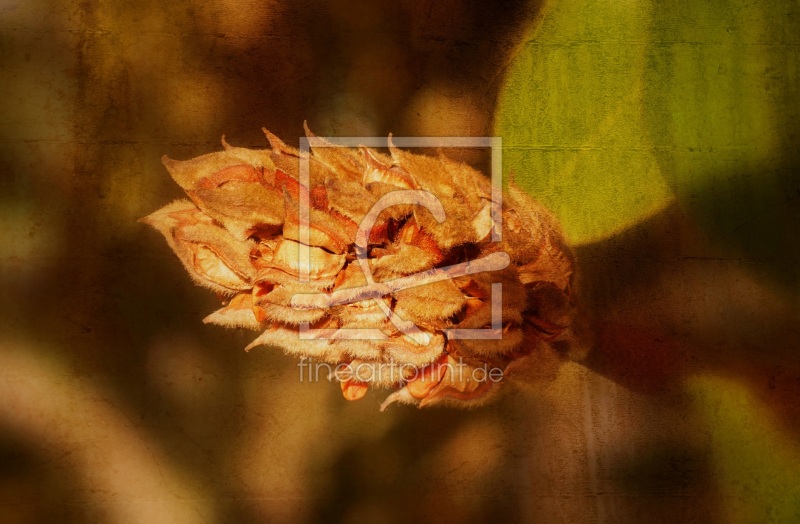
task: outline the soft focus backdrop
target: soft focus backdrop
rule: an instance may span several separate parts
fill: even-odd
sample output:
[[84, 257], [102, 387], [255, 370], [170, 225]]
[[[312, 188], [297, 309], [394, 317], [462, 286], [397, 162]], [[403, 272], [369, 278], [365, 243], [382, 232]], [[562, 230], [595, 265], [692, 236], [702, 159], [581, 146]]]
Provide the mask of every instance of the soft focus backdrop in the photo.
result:
[[[218, 2], [0, 0], [0, 522], [608, 522], [786, 522], [800, 519], [800, 141], [800, 7], [788, 0], [603, 0], [287, 1], [225, 0]], [[264, 147], [262, 125], [295, 144], [305, 119], [319, 136], [501, 136], [505, 173], [557, 213], [580, 259], [582, 313], [593, 328], [584, 360], [565, 364], [555, 381], [519, 387], [497, 404], [469, 412], [394, 407], [381, 415], [377, 394], [347, 404], [335, 383], [300, 383], [295, 360], [265, 348], [243, 353], [253, 334], [203, 325], [200, 320], [219, 303], [212, 294], [194, 286], [158, 234], [135, 221], [182, 194], [159, 162], [162, 154], [181, 159], [216, 150], [223, 133], [233, 145]], [[454, 156], [485, 169], [489, 160], [485, 151], [451, 151]]]

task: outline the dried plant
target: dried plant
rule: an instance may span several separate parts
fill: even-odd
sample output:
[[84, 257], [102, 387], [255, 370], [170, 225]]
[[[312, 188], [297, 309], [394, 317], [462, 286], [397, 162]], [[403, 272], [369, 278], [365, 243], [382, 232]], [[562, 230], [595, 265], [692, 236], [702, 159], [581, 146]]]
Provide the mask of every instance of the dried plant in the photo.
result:
[[[255, 150], [230, 146], [223, 137], [223, 151], [180, 162], [164, 157], [165, 167], [191, 200], [177, 200], [142, 220], [160, 230], [193, 279], [223, 297], [223, 307], [206, 318], [205, 322], [263, 332], [247, 349], [261, 345], [280, 347], [288, 353], [330, 364], [347, 400], [361, 399], [370, 385], [395, 389], [381, 407], [397, 402], [427, 406], [443, 402], [468, 407], [487, 401], [507, 382], [536, 380], [553, 375], [570, 344], [573, 312], [573, 260], [553, 217], [511, 183], [501, 202], [493, 202], [491, 181], [471, 167], [447, 158], [419, 155], [395, 148], [389, 136], [389, 156], [366, 148], [314, 147], [308, 154], [291, 147], [265, 130], [271, 149]], [[301, 161], [307, 166], [308, 185], [301, 183]]]

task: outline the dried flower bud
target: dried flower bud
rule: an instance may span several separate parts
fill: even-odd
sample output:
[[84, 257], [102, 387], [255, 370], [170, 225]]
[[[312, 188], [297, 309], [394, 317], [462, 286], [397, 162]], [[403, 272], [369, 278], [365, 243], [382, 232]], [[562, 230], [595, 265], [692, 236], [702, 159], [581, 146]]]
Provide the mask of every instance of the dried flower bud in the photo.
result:
[[[395, 401], [423, 406], [445, 403], [462, 406], [482, 404], [510, 381], [542, 378], [556, 365], [572, 338], [573, 296], [573, 259], [552, 216], [511, 183], [501, 206], [492, 200], [491, 182], [469, 166], [446, 158], [418, 155], [397, 149], [389, 139], [390, 156], [366, 148], [318, 147], [305, 156], [265, 131], [272, 148], [258, 151], [230, 146], [223, 138], [224, 151], [181, 162], [164, 158], [166, 169], [192, 200], [179, 200], [142, 219], [160, 231], [195, 281], [229, 298], [224, 307], [206, 317], [205, 322], [263, 332], [247, 349], [261, 345], [280, 347], [289, 353], [333, 365], [345, 399], [363, 398], [369, 386], [394, 388], [381, 409]], [[300, 161], [308, 163], [308, 185], [301, 183]], [[495, 209], [503, 219], [496, 224], [492, 219]]]

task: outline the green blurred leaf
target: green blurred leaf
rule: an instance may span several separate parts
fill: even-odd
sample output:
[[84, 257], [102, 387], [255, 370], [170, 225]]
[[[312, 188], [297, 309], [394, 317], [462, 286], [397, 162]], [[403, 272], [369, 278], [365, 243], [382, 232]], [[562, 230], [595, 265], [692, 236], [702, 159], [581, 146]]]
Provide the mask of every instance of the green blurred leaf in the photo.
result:
[[797, 79], [800, 60], [800, 6], [784, 0], [737, 0], [648, 2], [643, 0], [626, 2], [579, 0], [556, 3], [545, 17], [538, 34], [519, 48], [500, 96], [495, 132], [504, 139], [505, 172], [512, 172], [523, 187], [555, 211], [573, 243], [594, 241], [611, 235], [662, 208], [674, 194], [715, 242], [795, 291], [800, 285], [800, 237], [794, 233], [800, 225], [800, 90]]
[[767, 272], [783, 284], [797, 289], [800, 237], [795, 233], [800, 224], [800, 89], [798, 85], [798, 65], [800, 57], [800, 4], [783, 0], [716, 0], [704, 2], [680, 0], [653, 3], [653, 21], [647, 48], [647, 65], [644, 70], [645, 100], [644, 112], [653, 146], [663, 173], [679, 200], [714, 240], [731, 249], [732, 254]]
[[688, 380], [688, 388], [700, 413], [704, 416], [710, 432], [716, 478], [723, 495], [724, 504], [729, 522], [800, 522], [800, 447], [777, 427], [766, 406], [753, 397], [744, 386], [732, 380], [717, 377], [699, 376]]
[[522, 45], [510, 67], [496, 117], [496, 133], [503, 138], [505, 171], [514, 173], [522, 186], [556, 212], [573, 243], [591, 242], [615, 233], [665, 206], [673, 194], [716, 242], [732, 250], [731, 254], [767, 271], [785, 286], [799, 287], [800, 237], [793, 232], [800, 226], [800, 88], [797, 81], [800, 50], [800, 6], [786, 0], [737, 0], [648, 2], [644, 1], [579, 0], [554, 4], [535, 37]]
[[650, 30], [650, 14], [647, 2], [621, 2], [613, 0], [579, 0], [567, 2], [556, 2], [546, 15], [536, 38], [528, 41], [520, 48], [509, 70], [507, 83], [501, 93], [496, 120], [496, 134], [503, 138], [505, 172], [511, 172], [518, 183], [556, 213], [572, 243], [590, 242], [610, 235], [663, 208], [672, 199], [671, 191], [658, 172], [658, 164], [651, 148], [643, 113], [643, 71]]

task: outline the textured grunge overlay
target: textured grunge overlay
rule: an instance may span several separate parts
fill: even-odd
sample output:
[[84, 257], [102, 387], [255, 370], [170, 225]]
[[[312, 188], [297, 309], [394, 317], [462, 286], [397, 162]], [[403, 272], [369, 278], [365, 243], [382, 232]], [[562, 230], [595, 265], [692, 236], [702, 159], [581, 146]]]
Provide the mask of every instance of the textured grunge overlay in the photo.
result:
[[[246, 349], [270, 345], [301, 357], [301, 380], [317, 379], [321, 362], [340, 383], [345, 399], [363, 398], [370, 385], [393, 389], [381, 409], [396, 401], [423, 406], [441, 404], [476, 406], [494, 397], [508, 381], [549, 377], [570, 346], [573, 311], [573, 259], [552, 216], [511, 183], [503, 196], [499, 157], [492, 160], [492, 178], [447, 157], [411, 153], [401, 147], [490, 147], [499, 151], [499, 138], [353, 138], [330, 141], [308, 133], [298, 150], [265, 131], [271, 147], [260, 151], [230, 146], [223, 138], [224, 151], [181, 162], [164, 158], [165, 167], [191, 200], [178, 200], [143, 219], [161, 232], [194, 280], [223, 297], [223, 308], [206, 317], [205, 322], [262, 332]], [[389, 155], [364, 146], [388, 147]], [[306, 359], [317, 361], [314, 373]]]

